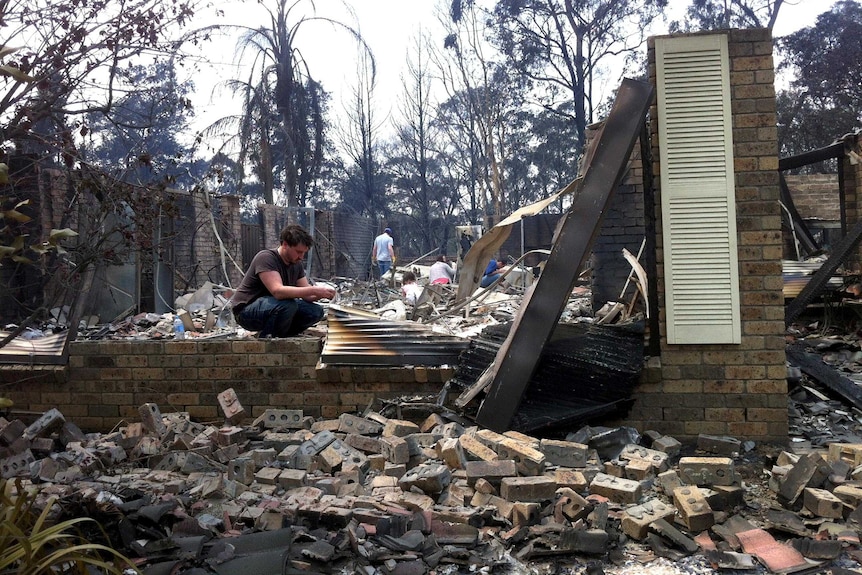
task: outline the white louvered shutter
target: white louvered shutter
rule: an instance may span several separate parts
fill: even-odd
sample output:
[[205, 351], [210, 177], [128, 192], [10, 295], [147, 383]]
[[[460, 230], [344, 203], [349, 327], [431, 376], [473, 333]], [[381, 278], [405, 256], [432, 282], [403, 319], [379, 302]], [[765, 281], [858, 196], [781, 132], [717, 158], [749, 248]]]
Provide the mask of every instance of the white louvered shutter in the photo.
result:
[[660, 150], [661, 196], [666, 294], [667, 342], [673, 344], [736, 344], [741, 342], [734, 174], [727, 37], [722, 34], [655, 39]]

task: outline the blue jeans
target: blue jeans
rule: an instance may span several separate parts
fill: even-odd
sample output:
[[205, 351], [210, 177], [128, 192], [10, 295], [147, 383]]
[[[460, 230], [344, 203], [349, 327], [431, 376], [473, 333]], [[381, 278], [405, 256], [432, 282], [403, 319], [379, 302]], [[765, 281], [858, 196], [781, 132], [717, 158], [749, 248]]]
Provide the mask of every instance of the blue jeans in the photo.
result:
[[377, 260], [377, 264], [379, 272], [381, 278], [391, 269], [392, 265], [391, 260]]
[[319, 322], [325, 316], [325, 309], [320, 305], [300, 299], [288, 299], [280, 300], [270, 296], [262, 296], [245, 306], [236, 317], [238, 324], [250, 331], [258, 331], [258, 338], [273, 337], [289, 337], [297, 335], [303, 331]]
[[490, 275], [484, 275], [482, 279], [479, 287], [486, 288], [498, 278], [499, 278], [501, 274], [494, 274]]

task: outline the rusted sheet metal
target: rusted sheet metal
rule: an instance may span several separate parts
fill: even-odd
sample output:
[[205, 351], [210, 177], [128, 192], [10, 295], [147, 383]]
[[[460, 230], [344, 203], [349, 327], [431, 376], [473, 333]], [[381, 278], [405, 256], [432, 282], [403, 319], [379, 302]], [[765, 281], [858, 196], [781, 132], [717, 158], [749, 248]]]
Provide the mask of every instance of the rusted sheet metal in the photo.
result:
[[653, 87], [648, 83], [625, 79], [621, 85], [613, 107], [596, 141], [571, 209], [562, 221], [553, 247], [542, 274], [527, 292], [509, 336], [501, 347], [492, 366], [481, 376], [492, 384], [477, 414], [477, 423], [499, 432], [508, 429], [541, 354], [557, 323], [580, 272], [589, 254], [611, 194], [621, 180], [653, 96]]
[[321, 362], [328, 364], [374, 365], [457, 365], [459, 354], [470, 345], [467, 339], [441, 334], [422, 324], [411, 322], [398, 322], [378, 317], [363, 311], [330, 304], [328, 315], [328, 329], [321, 356]]

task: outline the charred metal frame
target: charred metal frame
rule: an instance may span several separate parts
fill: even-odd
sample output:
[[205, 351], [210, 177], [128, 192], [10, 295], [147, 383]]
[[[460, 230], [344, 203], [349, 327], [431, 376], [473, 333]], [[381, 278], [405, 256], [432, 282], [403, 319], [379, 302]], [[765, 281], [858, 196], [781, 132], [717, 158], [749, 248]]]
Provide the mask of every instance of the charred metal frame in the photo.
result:
[[508, 429], [536, 367], [539, 358], [557, 323], [580, 272], [589, 256], [592, 245], [597, 234], [610, 197], [624, 175], [635, 142], [641, 133], [646, 114], [653, 98], [653, 88], [649, 83], [625, 79], [620, 86], [612, 109], [593, 147], [571, 208], [562, 221], [543, 272], [527, 292], [508, 338], [501, 347], [492, 366], [479, 379], [492, 382], [476, 416], [477, 423], [498, 432]]

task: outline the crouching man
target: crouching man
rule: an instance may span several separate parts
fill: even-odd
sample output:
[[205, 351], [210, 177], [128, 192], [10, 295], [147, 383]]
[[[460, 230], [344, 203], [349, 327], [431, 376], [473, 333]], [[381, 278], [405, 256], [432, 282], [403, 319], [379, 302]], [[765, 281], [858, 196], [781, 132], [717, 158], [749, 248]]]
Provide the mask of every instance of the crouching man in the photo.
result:
[[330, 299], [335, 296], [335, 290], [329, 287], [311, 285], [306, 276], [302, 261], [313, 244], [312, 236], [300, 225], [290, 224], [281, 231], [279, 248], [260, 250], [252, 260], [246, 273], [231, 299], [234, 316], [238, 324], [249, 331], [258, 331], [258, 338], [294, 336], [319, 322], [324, 316], [325, 308], [313, 302], [323, 299]]

